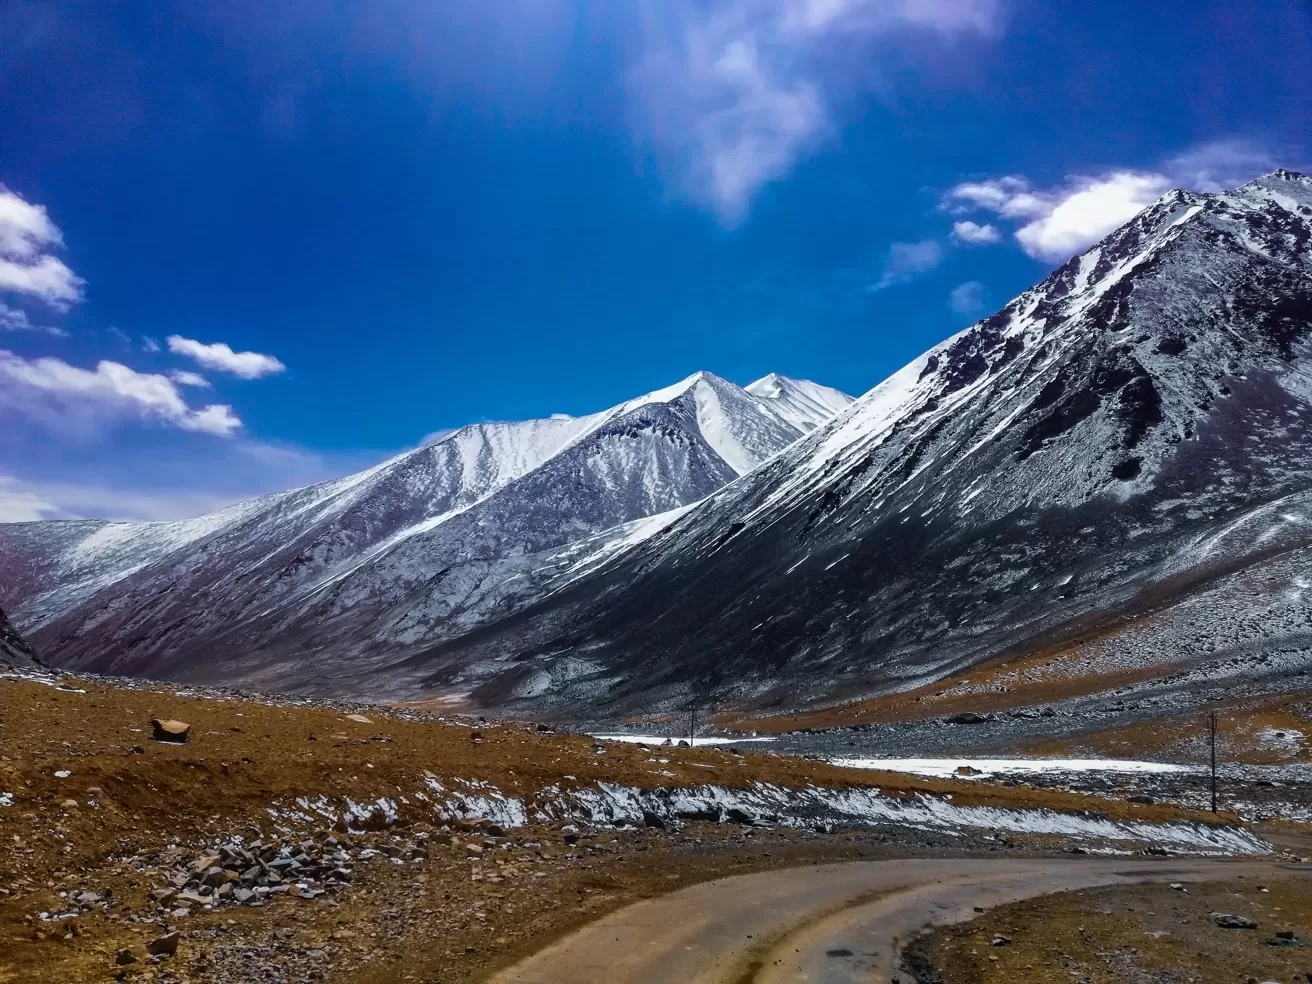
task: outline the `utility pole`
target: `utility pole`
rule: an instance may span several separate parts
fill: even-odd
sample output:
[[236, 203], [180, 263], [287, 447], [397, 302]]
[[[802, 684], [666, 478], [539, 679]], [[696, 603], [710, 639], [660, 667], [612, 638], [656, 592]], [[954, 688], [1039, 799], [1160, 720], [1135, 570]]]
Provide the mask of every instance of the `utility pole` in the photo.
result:
[[689, 744], [690, 748], [695, 747], [696, 719], [697, 706], [695, 698], [691, 704], [690, 715]]
[[1217, 713], [1214, 709], [1209, 712], [1210, 762], [1210, 778], [1211, 810], [1212, 814], [1217, 814], [1217, 769], [1216, 748], [1217, 726]]

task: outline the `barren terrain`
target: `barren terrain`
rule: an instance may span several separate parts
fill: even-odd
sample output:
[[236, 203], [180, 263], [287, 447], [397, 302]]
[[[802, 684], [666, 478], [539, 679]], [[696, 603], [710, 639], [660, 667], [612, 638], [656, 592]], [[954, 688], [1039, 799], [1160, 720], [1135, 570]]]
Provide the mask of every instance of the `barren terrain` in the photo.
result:
[[[121, 681], [10, 674], [0, 687], [0, 980], [42, 982], [121, 979], [171, 981], [462, 981], [479, 979], [592, 918], [639, 898], [727, 874], [830, 860], [973, 854], [986, 857], [1057, 856], [1070, 851], [1260, 853], [1268, 848], [1235, 817], [1050, 789], [865, 772], [763, 751], [606, 743], [533, 725], [450, 718], [406, 708], [285, 699]], [[154, 740], [151, 719], [174, 719], [191, 726], [185, 745]]]

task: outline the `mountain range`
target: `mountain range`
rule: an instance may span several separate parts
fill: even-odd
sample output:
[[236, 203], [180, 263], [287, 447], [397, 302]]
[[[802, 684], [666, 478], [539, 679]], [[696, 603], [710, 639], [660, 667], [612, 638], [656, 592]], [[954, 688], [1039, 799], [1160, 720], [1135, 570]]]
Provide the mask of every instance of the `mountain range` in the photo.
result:
[[356, 475], [311, 487], [252, 499], [191, 520], [155, 523], [68, 521], [0, 525], [0, 579], [15, 618], [62, 667], [117, 673], [328, 690], [361, 685], [385, 660], [496, 620], [671, 520], [681, 510], [746, 473], [851, 402], [847, 395], [817, 384], [771, 375], [744, 389], [708, 373], [699, 373], [671, 386], [590, 416], [470, 425]]
[[766, 712], [929, 689], [990, 698], [1012, 689], [1056, 699], [1097, 692], [1110, 701], [1294, 687], [1312, 668], [1312, 350], [1312, 178], [1279, 170], [1225, 194], [1173, 191], [993, 314], [930, 350], [856, 401], [819, 385], [771, 375], [743, 389], [705, 373], [594, 416], [472, 426], [342, 481], [256, 499], [182, 524], [40, 523], [0, 526], [0, 601], [52, 662], [78, 668], [333, 693], [443, 695], [535, 713], [591, 717], [679, 709], [692, 700]]

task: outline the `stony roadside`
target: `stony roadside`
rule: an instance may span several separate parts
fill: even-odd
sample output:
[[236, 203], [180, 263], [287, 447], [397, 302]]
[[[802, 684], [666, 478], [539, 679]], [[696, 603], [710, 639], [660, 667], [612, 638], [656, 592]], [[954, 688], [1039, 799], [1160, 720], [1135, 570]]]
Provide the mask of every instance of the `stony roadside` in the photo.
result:
[[908, 981], [917, 984], [1048, 984], [1058, 981], [1080, 984], [1302, 984], [1312, 981], [1312, 880], [1306, 876], [1260, 882], [1240, 877], [1201, 884], [1118, 887], [1054, 895], [989, 910], [968, 923], [942, 928], [908, 947]]
[[[951, 795], [957, 803], [1083, 811], [1088, 799], [1061, 792], [1010, 789], [844, 770], [787, 756], [697, 749], [599, 746], [586, 736], [545, 733], [533, 725], [444, 719], [428, 712], [327, 702], [290, 701], [89, 679], [0, 682], [0, 983], [114, 980], [222, 982], [453, 982], [473, 980], [611, 908], [699, 880], [766, 867], [857, 857], [922, 856], [943, 852], [1014, 853], [1058, 851], [1064, 845], [1043, 836], [998, 837], [986, 831], [929, 832], [904, 826], [852, 831], [782, 829], [753, 818], [722, 824], [663, 820], [592, 827], [552, 821], [503, 828], [493, 816], [443, 814], [413, 797], [418, 777], [527, 797], [542, 789], [617, 783], [642, 789], [755, 783], [878, 788], [883, 796]], [[362, 810], [334, 821], [296, 805], [307, 798], [366, 804], [388, 798], [394, 811]], [[151, 720], [180, 720], [189, 726], [185, 745], [156, 741]], [[1113, 805], [1122, 815], [1149, 820], [1179, 819], [1181, 813], [1161, 806]]]

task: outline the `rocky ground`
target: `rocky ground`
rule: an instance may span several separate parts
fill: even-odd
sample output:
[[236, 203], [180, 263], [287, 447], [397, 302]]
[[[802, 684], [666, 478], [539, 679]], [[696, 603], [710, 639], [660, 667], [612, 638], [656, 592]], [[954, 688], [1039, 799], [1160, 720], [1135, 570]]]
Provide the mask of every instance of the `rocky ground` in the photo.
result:
[[909, 950], [908, 976], [918, 984], [1002, 984], [1049, 984], [1056, 981], [1084, 984], [1301, 984], [1312, 981], [1312, 902], [1305, 880], [1271, 880], [1265, 884], [1235, 878], [1211, 883], [1168, 886], [1117, 887], [1043, 897], [987, 911], [968, 923], [946, 928], [916, 942]]
[[[475, 980], [591, 918], [640, 897], [724, 874], [831, 859], [961, 854], [1003, 855], [1093, 851], [1156, 852], [1153, 829], [1207, 830], [1212, 818], [1174, 807], [1069, 791], [863, 772], [771, 752], [605, 744], [536, 724], [488, 722], [407, 708], [268, 698], [246, 693], [189, 690], [137, 682], [9, 675], [0, 685], [0, 983], [122, 980], [216, 982], [454, 982]], [[780, 817], [733, 796], [761, 788], [809, 795], [812, 813]], [[814, 812], [825, 798], [865, 804], [860, 825]], [[1099, 841], [1100, 823], [1144, 831], [1145, 841]], [[897, 819], [903, 809], [915, 809], [934, 823]], [[985, 817], [962, 826], [955, 816]]]

